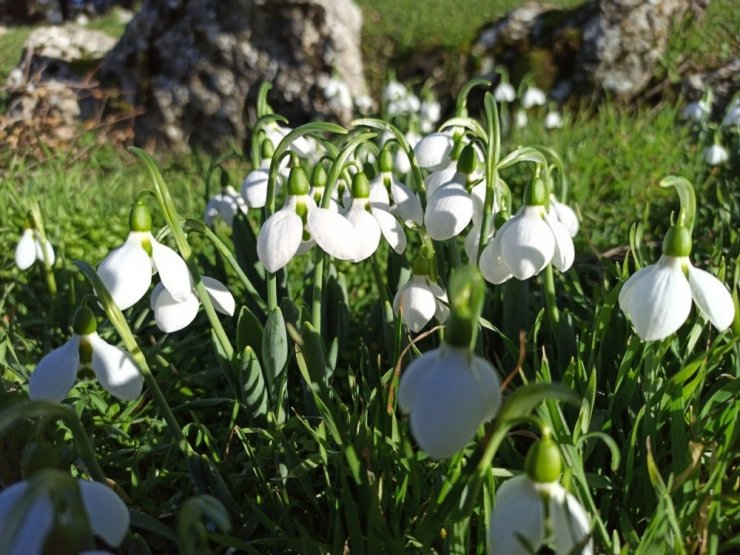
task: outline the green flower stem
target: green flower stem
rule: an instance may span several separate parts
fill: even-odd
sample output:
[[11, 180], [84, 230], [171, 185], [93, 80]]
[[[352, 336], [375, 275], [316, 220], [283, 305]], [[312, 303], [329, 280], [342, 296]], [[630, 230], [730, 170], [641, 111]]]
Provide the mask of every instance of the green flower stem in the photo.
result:
[[0, 413], [0, 435], [8, 429], [17, 421], [28, 418], [44, 417], [62, 421], [71, 431], [75, 441], [76, 450], [85, 464], [90, 475], [96, 482], [107, 483], [105, 475], [97, 460], [92, 443], [75, 411], [69, 406], [49, 401], [37, 400], [24, 403], [17, 403], [11, 405]]
[[75, 264], [85, 276], [94, 288], [102, 306], [108, 318], [120, 336], [127, 350], [132, 356], [144, 379], [158, 407], [177, 443], [178, 447], [187, 459], [194, 455], [195, 451], [189, 442], [158, 385], [153, 375], [146, 359], [127, 323], [125, 318], [96, 272], [88, 263], [81, 261], [75, 261]]
[[[498, 172], [497, 168], [499, 160], [501, 147], [500, 124], [496, 102], [490, 92], [486, 92], [484, 101], [488, 130], [488, 137], [486, 143], [486, 190], [483, 208], [483, 214], [476, 260], [476, 265], [481, 254], [489, 235], [491, 227], [495, 202], [495, 196], [498, 190], [497, 184], [498, 178]], [[499, 193], [498, 206], [501, 207], [501, 194]]]
[[321, 327], [323, 280], [324, 262], [326, 255], [319, 247], [314, 254], [314, 274], [312, 288], [312, 322], [315, 329], [320, 333]]
[[554, 281], [554, 274], [552, 264], [548, 264], [544, 271], [544, 294], [547, 314], [554, 332], [560, 320], [560, 316], [556, 300], [556, 291]]
[[674, 187], [678, 193], [681, 205], [681, 208], [677, 222], [677, 225], [685, 227], [691, 232], [694, 224], [696, 212], [696, 202], [694, 190], [692, 184], [685, 178], [678, 176], [667, 176], [660, 181], [659, 186], [665, 188]]
[[57, 287], [47, 247], [47, 240], [43, 220], [38, 202], [34, 200], [31, 205], [31, 215], [34, 226], [39, 235], [39, 240], [42, 246], [42, 255], [43, 269], [48, 290], [51, 296], [55, 297], [57, 293]]
[[471, 90], [476, 87], [481, 86], [488, 88], [491, 86], [491, 81], [480, 78], [468, 81], [461, 89], [457, 97], [455, 115], [464, 117], [467, 116], [467, 98]]
[[382, 305], [384, 306], [388, 303], [392, 304], [392, 299], [390, 299], [387, 288], [384, 281], [377, 258], [377, 250], [370, 258], [370, 260], [374, 277], [379, 294], [381, 298]]

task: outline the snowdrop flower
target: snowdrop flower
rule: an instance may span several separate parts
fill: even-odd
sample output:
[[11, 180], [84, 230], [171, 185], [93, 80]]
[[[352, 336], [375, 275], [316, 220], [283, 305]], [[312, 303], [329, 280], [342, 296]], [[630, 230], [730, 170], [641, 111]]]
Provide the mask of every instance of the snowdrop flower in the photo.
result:
[[515, 119], [515, 127], [520, 128], [526, 127], [528, 121], [528, 117], [525, 110], [519, 109], [515, 112], [514, 121]]
[[428, 133], [432, 131], [439, 120], [441, 116], [441, 104], [436, 100], [432, 98], [425, 100], [421, 103], [420, 112], [420, 128], [423, 133]]
[[549, 208], [550, 214], [554, 216], [568, 231], [571, 237], [575, 237], [578, 233], [580, 224], [577, 213], [568, 205], [560, 202], [554, 194], [550, 194], [550, 203]]
[[730, 104], [727, 109], [722, 121], [722, 126], [732, 126], [740, 124], [740, 97], [736, 97]]
[[682, 118], [688, 120], [698, 123], [706, 119], [710, 112], [710, 107], [706, 101], [702, 99], [702, 100], [687, 104], [682, 111]]
[[[403, 175], [408, 174], [412, 168], [409, 157], [404, 149], [400, 148], [397, 148], [393, 159], [394, 163], [394, 167], [398, 174]], [[418, 144], [422, 137], [411, 131], [406, 134], [406, 139], [412, 149]]]
[[175, 299], [184, 302], [191, 294], [192, 283], [186, 263], [174, 250], [158, 242], [151, 233], [151, 217], [148, 209], [142, 201], [138, 200], [132, 209], [129, 220], [130, 232], [124, 244], [114, 250], [103, 260], [98, 268], [98, 275], [120, 309], [125, 310], [140, 300], [148, 290], [151, 283], [153, 271], [159, 273], [164, 286]]
[[[266, 138], [276, 147], [282, 140], [289, 133], [294, 129], [283, 126], [274, 121], [266, 124], [264, 128]], [[304, 136], [300, 136], [291, 142], [289, 149], [302, 157], [310, 157], [315, 151], [316, 144]]]
[[132, 400], [137, 398], [142, 391], [143, 379], [131, 356], [123, 350], [104, 341], [96, 332], [97, 326], [94, 314], [89, 308], [83, 306], [78, 308], [74, 316], [72, 337], [68, 342], [44, 356], [31, 376], [29, 384], [29, 398], [34, 399], [45, 399], [60, 402], [64, 399], [74, 384], [79, 368], [92, 368], [100, 384], [112, 395], [122, 400]]
[[413, 275], [410, 280], [400, 287], [393, 300], [393, 310], [396, 315], [400, 315], [403, 321], [413, 333], [418, 333], [434, 316], [440, 322], [445, 322], [449, 316], [448, 301], [445, 291], [428, 277], [428, 262], [425, 257], [419, 256], [413, 263]]
[[563, 123], [561, 115], [558, 111], [553, 111], [547, 112], [544, 123], [546, 129], [563, 128]]
[[352, 99], [352, 95], [348, 86], [345, 81], [337, 77], [332, 77], [327, 82], [323, 89], [324, 95], [332, 106], [340, 110], [351, 110], [353, 105]]
[[516, 215], [504, 223], [495, 233], [494, 237], [482, 251], [479, 263], [481, 272], [486, 280], [495, 284], [503, 283], [513, 276], [520, 280], [525, 280], [537, 274], [551, 263], [562, 272], [568, 270], [574, 261], [574, 248], [571, 236], [567, 229], [546, 210], [545, 203], [547, 196], [547, 188], [543, 181], [537, 177], [525, 190], [525, 204]]
[[367, 115], [371, 113], [374, 105], [373, 100], [370, 96], [366, 95], [362, 95], [354, 98], [354, 103], [357, 110], [361, 115]]
[[[53, 495], [63, 496], [64, 492], [58, 487], [52, 491], [38, 483], [33, 483], [41, 477], [46, 479], [42, 484], [47, 487], [49, 474], [58, 474], [59, 471], [46, 470], [42, 475], [33, 475], [30, 479], [15, 483], [0, 492], [0, 538], [3, 538], [3, 553], [10, 555], [39, 555], [60, 549], [59, 545], [53, 545], [50, 551], [48, 541], [52, 540], [55, 529], [60, 527], [65, 536], [70, 522], [56, 516]], [[65, 476], [79, 491], [82, 508], [85, 512], [92, 534], [100, 538], [111, 547], [120, 545], [129, 527], [130, 519], [128, 508], [112, 489], [101, 483], [79, 479], [75, 480]], [[23, 497], [30, 490], [40, 492], [27, 506], [19, 527], [14, 530], [9, 527], [14, 516], [23, 508]], [[90, 550], [81, 552], [81, 555], [108, 553], [107, 551]]]
[[383, 91], [383, 98], [385, 102], [390, 103], [399, 101], [405, 98], [409, 93], [407, 89], [403, 84], [399, 82], [394, 79], [390, 81], [386, 86]]
[[[183, 301], [176, 301], [160, 282], [154, 289], [150, 298], [150, 307], [153, 311], [158, 328], [164, 332], [169, 333], [181, 330], [190, 324], [195, 318], [200, 306], [200, 301], [196, 293], [192, 291], [191, 296]], [[206, 291], [215, 309], [225, 315], [233, 316], [235, 309], [235, 299], [225, 285], [213, 278], [202, 276], [202, 280]]]
[[497, 102], [502, 103], [509, 103], [513, 102], [516, 98], [516, 93], [513, 87], [509, 82], [505, 81], [501, 81], [494, 90], [494, 98]]
[[443, 168], [448, 165], [456, 143], [456, 141], [451, 131], [447, 131], [429, 134], [424, 137], [418, 142], [414, 148], [414, 152], [418, 165], [422, 168], [427, 169], [433, 172]]
[[210, 199], [206, 206], [204, 217], [206, 225], [212, 225], [217, 217], [220, 217], [227, 225], [232, 226], [234, 218], [238, 212], [245, 214], [247, 213], [247, 205], [243, 197], [231, 186], [227, 186], [221, 192]]
[[385, 149], [381, 152], [379, 163], [380, 171], [370, 186], [369, 198], [373, 207], [390, 212], [408, 225], [414, 224], [419, 226], [423, 225], [423, 211], [419, 197], [407, 187], [394, 178], [392, 171], [394, 162], [389, 150]]
[[529, 109], [535, 106], [541, 106], [546, 104], [546, 97], [544, 92], [540, 89], [534, 86], [529, 86], [525, 92], [522, 98], [522, 107], [525, 109]]
[[[15, 251], [15, 262], [17, 267], [22, 270], [26, 270], [32, 266], [36, 260], [44, 263], [44, 253], [39, 230], [28, 227], [25, 228]], [[55, 259], [55, 252], [50, 242], [46, 239], [45, 243], [46, 247], [46, 252], [50, 266], [53, 266]]]
[[691, 250], [691, 232], [681, 224], [670, 228], [663, 242], [662, 255], [656, 264], [650, 265], [638, 271], [625, 282], [619, 294], [619, 307], [629, 318], [638, 335], [645, 341], [663, 339], [677, 331], [688, 317], [693, 300], [702, 314], [721, 332], [728, 328], [734, 320], [734, 306], [731, 294], [724, 284], [711, 274], [692, 265], [689, 258]]
[[552, 545], [556, 555], [567, 555], [574, 553], [593, 555], [593, 549], [588, 515], [575, 497], [569, 493], [557, 482], [562, 466], [557, 446], [548, 433], [531, 447], [526, 459], [527, 473], [507, 480], [497, 491], [488, 531], [489, 555], [528, 555], [538, 552], [547, 539], [546, 529], [550, 528]]
[[706, 162], [711, 165], [719, 165], [729, 160], [729, 155], [726, 149], [721, 145], [716, 143], [709, 147], [704, 150], [704, 157]]
[[[244, 200], [245, 204], [248, 208], [263, 208], [266, 202], [270, 167], [274, 151], [273, 144], [268, 138], [261, 143], [260, 164], [258, 168], [252, 170], [246, 177], [242, 185], [241, 194]], [[278, 170], [278, 177], [287, 178], [289, 174], [289, 158], [285, 157], [280, 163]], [[278, 179], [275, 186], [279, 186], [282, 182]]]

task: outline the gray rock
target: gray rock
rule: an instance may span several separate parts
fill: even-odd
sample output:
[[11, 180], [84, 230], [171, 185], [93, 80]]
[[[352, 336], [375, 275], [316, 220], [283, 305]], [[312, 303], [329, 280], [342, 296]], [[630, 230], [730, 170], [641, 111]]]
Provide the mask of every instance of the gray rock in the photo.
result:
[[352, 112], [327, 98], [324, 89], [332, 76], [336, 75], [347, 84], [353, 97], [366, 93], [360, 49], [361, 13], [353, 2], [346, 0], [146, 0], [128, 26], [122, 39], [106, 58], [101, 69], [101, 78], [118, 85], [125, 100], [145, 112], [135, 122], [136, 141], [140, 143], [162, 143], [176, 147], [195, 146], [211, 150], [220, 148], [233, 139], [243, 143], [247, 136], [250, 116], [259, 86], [265, 80], [274, 84], [269, 99], [275, 111], [289, 118], [293, 126], [314, 116], [333, 118], [346, 123]]

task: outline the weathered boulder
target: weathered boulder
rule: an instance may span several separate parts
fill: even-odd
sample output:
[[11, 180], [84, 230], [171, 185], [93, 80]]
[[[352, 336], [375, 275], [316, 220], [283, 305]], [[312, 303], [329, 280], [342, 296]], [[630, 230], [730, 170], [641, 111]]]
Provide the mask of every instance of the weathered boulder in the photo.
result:
[[516, 77], [533, 70], [536, 74], [540, 85], [552, 90], [551, 95], [557, 100], [563, 100], [571, 94], [607, 93], [620, 100], [629, 100], [643, 91], [653, 77], [656, 66], [666, 47], [672, 22], [690, 9], [695, 13], [703, 11], [709, 0], [592, 0], [571, 10], [552, 9], [545, 4], [527, 3], [481, 31], [473, 51], [480, 61], [479, 72], [490, 74], [495, 64], [502, 64], [512, 69]]
[[328, 100], [325, 90], [333, 75], [345, 81], [354, 97], [365, 93], [360, 44], [361, 12], [352, 1], [343, 0], [145, 0], [120, 41], [103, 62], [100, 74], [105, 81], [116, 83], [125, 99], [144, 113], [135, 122], [136, 141], [140, 143], [163, 143], [173, 147], [195, 146], [208, 149], [221, 148], [233, 138], [242, 143], [247, 137], [249, 113], [254, 103], [258, 87], [264, 81], [273, 82], [270, 104], [294, 124], [315, 116], [335, 118], [346, 123], [351, 117], [351, 108]]

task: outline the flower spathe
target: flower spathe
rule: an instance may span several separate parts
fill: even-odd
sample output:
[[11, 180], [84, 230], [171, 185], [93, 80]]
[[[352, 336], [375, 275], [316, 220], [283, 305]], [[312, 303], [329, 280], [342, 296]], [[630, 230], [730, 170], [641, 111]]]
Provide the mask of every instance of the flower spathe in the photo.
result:
[[546, 518], [550, 519], [554, 552], [558, 555], [567, 555], [573, 553], [588, 555], [593, 554], [593, 548], [590, 538], [589, 518], [577, 499], [556, 482], [538, 483], [526, 475], [519, 475], [506, 481], [496, 492], [495, 502], [488, 530], [489, 555], [529, 555], [538, 551], [546, 541]]
[[[3, 538], [3, 553], [10, 555], [41, 555], [44, 551], [44, 542], [54, 526], [54, 507], [49, 494], [40, 495], [31, 501], [10, 545], [12, 531], [7, 527], [12, 515], [20, 509], [20, 500], [29, 488], [29, 482], [24, 480], [8, 487], [0, 492], [0, 538]], [[130, 518], [128, 508], [112, 489], [100, 483], [79, 479], [77, 483], [83, 508], [87, 516], [91, 531], [94, 535], [99, 537], [111, 546], [119, 546], [129, 528]], [[86, 553], [98, 553], [98, 551], [87, 551]]]
[[404, 372], [399, 384], [398, 401], [402, 411], [410, 414], [411, 431], [420, 448], [436, 459], [448, 458], [463, 448], [472, 440], [478, 427], [495, 416], [500, 404], [499, 380], [495, 369], [488, 361], [471, 353], [467, 347], [458, 347], [445, 343], [440, 348], [429, 351], [413, 361]]
[[[15, 251], [15, 262], [17, 267], [22, 270], [30, 268], [37, 260], [43, 263], [44, 259], [44, 253], [40, 234], [37, 229], [25, 228]], [[46, 252], [49, 260], [49, 264], [53, 265], [55, 261], [55, 253], [51, 244], [47, 238], [46, 243]]]
[[672, 256], [663, 254], [656, 264], [650, 265], [638, 271], [625, 282], [619, 294], [619, 307], [629, 318], [637, 334], [644, 340], [660, 340], [676, 332], [688, 318], [693, 300], [702, 314], [720, 331], [724, 331], [732, 324], [734, 317], [734, 307], [731, 294], [722, 282], [708, 272], [694, 267], [687, 256]]
[[445, 322], [449, 315], [449, 310], [446, 305], [448, 301], [445, 291], [426, 275], [414, 275], [411, 279], [400, 287], [393, 300], [393, 309], [395, 314], [400, 315], [404, 322], [412, 332], [417, 333], [434, 317], [441, 323]]
[[[167, 333], [178, 331], [189, 325], [195, 318], [200, 306], [200, 300], [194, 291], [185, 301], [176, 301], [160, 282], [154, 289], [150, 298], [150, 306], [154, 313], [156, 323], [159, 329]], [[226, 286], [217, 280], [206, 276], [202, 276], [203, 285], [215, 309], [225, 315], [233, 316], [236, 306], [235, 299]]]

